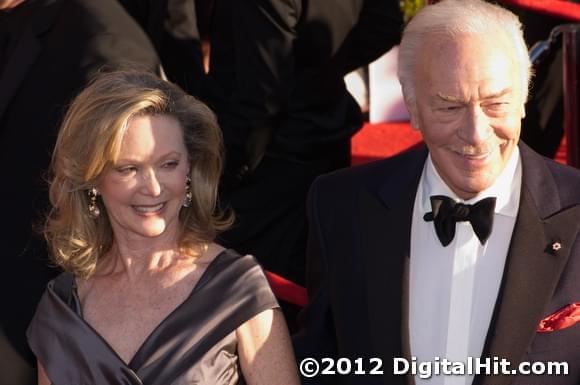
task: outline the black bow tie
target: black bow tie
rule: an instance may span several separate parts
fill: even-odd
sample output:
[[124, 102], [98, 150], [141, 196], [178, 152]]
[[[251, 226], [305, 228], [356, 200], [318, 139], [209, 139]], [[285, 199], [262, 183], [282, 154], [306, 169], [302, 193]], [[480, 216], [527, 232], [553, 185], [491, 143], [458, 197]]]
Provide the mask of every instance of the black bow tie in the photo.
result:
[[455, 233], [456, 222], [469, 221], [471, 224], [475, 234], [483, 245], [490, 235], [493, 223], [494, 210], [496, 199], [492, 197], [483, 199], [473, 205], [458, 203], [446, 196], [430, 196], [432, 211], [424, 215], [424, 221], [434, 221], [436, 233], [443, 246], [447, 246], [453, 240]]

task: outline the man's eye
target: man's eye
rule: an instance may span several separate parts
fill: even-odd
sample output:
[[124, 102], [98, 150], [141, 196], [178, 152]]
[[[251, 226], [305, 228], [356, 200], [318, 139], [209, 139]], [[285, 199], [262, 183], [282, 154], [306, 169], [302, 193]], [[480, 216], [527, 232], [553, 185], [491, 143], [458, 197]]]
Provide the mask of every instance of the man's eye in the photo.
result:
[[502, 116], [506, 113], [507, 113], [510, 107], [509, 103], [503, 102], [498, 102], [496, 103], [491, 103], [484, 106], [485, 111], [487, 111], [488, 115], [498, 117]]
[[487, 108], [493, 110], [502, 110], [507, 108], [508, 104], [509, 103], [503, 102], [495, 102], [497, 103], [492, 103], [485, 106]]
[[460, 108], [461, 110], [461, 106], [455, 105], [451, 106], [447, 106], [439, 108], [440, 111], [445, 112], [454, 112], [459, 110]]

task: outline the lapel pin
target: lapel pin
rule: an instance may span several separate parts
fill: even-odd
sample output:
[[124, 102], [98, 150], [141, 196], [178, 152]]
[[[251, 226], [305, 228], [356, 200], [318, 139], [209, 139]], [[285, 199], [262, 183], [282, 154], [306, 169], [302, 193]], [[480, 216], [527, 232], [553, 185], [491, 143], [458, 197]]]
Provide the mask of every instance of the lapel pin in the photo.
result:
[[556, 255], [562, 248], [563, 247], [561, 242], [557, 241], [555, 241], [550, 244], [547, 245], [544, 251], [549, 254], [554, 255]]

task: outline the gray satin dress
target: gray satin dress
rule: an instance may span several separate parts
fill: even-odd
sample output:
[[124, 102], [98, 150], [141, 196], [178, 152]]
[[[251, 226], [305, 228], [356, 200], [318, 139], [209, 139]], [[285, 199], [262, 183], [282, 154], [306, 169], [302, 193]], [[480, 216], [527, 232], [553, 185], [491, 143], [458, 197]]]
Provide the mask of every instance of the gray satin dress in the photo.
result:
[[224, 385], [245, 384], [238, 361], [235, 329], [258, 313], [279, 306], [260, 267], [251, 256], [241, 256], [230, 250], [226, 250], [217, 256], [210, 264], [186, 300], [164, 319], [146, 339], [130, 362], [126, 364], [110, 346], [82, 317], [80, 302], [72, 274], [64, 273], [48, 284], [27, 333], [30, 346], [43, 366], [53, 385], [172, 385], [199, 384]]

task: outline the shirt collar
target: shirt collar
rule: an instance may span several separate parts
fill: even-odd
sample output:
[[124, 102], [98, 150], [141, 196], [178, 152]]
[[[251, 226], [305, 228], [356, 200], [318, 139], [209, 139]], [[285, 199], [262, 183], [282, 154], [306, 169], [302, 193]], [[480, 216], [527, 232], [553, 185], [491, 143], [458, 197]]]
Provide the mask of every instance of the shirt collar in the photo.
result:
[[519, 148], [516, 146], [503, 170], [492, 185], [469, 200], [464, 200], [458, 197], [447, 185], [434, 167], [430, 154], [427, 157], [421, 178], [419, 190], [422, 214], [424, 214], [431, 211], [430, 197], [434, 195], [445, 195], [450, 197], [456, 201], [469, 204], [473, 204], [484, 198], [491, 197], [496, 197], [495, 213], [506, 216], [515, 217], [518, 211], [522, 177], [521, 162]]

